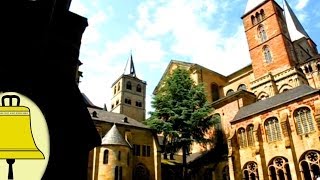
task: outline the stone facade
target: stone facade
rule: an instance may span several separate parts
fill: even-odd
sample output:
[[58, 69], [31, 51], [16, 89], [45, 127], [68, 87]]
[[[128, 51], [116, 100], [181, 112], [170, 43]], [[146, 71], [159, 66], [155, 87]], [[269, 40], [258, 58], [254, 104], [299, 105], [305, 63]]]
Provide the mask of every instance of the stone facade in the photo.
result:
[[[229, 180], [252, 179], [266, 179], [273, 180], [284, 179], [311, 180], [320, 175], [320, 109], [320, 56], [312, 39], [308, 36], [286, 1], [282, 9], [275, 0], [265, 0], [258, 3], [254, 0], [248, 0], [248, 5], [256, 4], [254, 8], [247, 9], [242, 18], [250, 53], [252, 64], [245, 67], [227, 76], [224, 76], [197, 64], [189, 63], [176, 60], [171, 61], [154, 91], [155, 95], [161, 86], [163, 79], [171, 73], [173, 69], [180, 67], [188, 69], [195, 83], [204, 83], [208, 100], [214, 108], [212, 115], [219, 114], [223, 136], [223, 141], [228, 147], [224, 155], [220, 157], [210, 154], [219, 147], [195, 144], [191, 147], [189, 158], [198, 153], [198, 157], [188, 161], [190, 175], [191, 179]], [[208, 136], [215, 136], [215, 128], [214, 127], [208, 132]]]
[[[89, 112], [92, 114], [92, 118], [99, 133], [102, 139], [102, 144], [90, 151], [88, 170], [89, 172], [88, 179], [93, 180], [112, 180], [116, 179], [131, 180], [161, 180], [161, 175], [160, 148], [156, 134], [149, 128], [143, 124], [133, 119], [122, 114], [110, 112], [95, 108], [88, 107]], [[118, 133], [115, 135], [110, 135], [115, 128]]]

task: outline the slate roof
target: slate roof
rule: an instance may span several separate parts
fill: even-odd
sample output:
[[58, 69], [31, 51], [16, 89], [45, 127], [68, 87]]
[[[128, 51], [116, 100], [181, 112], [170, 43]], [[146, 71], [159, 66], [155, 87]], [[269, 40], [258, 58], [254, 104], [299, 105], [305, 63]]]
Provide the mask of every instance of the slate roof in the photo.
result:
[[314, 93], [318, 93], [320, 90], [315, 89], [307, 85], [302, 85], [271, 97], [264, 100], [258, 101], [252, 104], [240, 108], [238, 112], [234, 118], [231, 122], [234, 122], [242, 119], [270, 109], [298, 99]]
[[130, 147], [129, 144], [128, 144], [120, 133], [116, 126], [116, 124], [115, 123], [112, 127], [103, 138], [101, 144], [104, 145], [119, 145], [126, 146]]
[[[141, 128], [148, 129], [152, 129], [150, 128], [144, 124], [136, 120], [126, 116], [122, 114], [111, 112], [106, 111], [101, 109], [91, 108], [93, 107], [88, 107], [88, 111], [90, 112], [91, 116], [94, 111], [96, 112], [97, 117], [92, 117], [93, 120], [96, 120], [110, 123], [114, 124], [115, 123], [119, 125], [119, 124], [127, 126], [131, 126]], [[124, 122], [125, 117], [127, 118], [127, 122]]]
[[286, 0], [283, 0], [284, 9], [284, 13], [287, 25], [288, 30], [290, 35], [291, 40], [294, 41], [299, 39], [303, 37], [309, 38], [309, 37], [307, 33], [298, 19], [293, 11], [289, 5]]

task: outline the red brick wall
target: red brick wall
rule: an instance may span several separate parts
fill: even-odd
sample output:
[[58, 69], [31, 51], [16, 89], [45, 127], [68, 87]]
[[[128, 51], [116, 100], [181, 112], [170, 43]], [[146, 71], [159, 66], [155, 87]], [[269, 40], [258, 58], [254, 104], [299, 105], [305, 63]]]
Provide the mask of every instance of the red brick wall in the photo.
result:
[[[286, 26], [282, 26], [279, 17], [276, 12], [277, 5], [273, 1], [269, 1], [263, 5], [256, 10], [247, 15], [243, 19], [243, 23], [244, 25], [252, 61], [253, 70], [255, 78], [258, 78], [265, 75], [269, 72], [277, 73], [290, 67], [293, 65], [289, 52], [289, 47], [285, 47], [290, 45], [290, 43], [284, 41], [288, 41], [287, 40], [283, 33], [283, 28], [286, 28]], [[252, 25], [251, 18], [252, 15], [255, 15], [256, 12], [260, 12], [261, 9], [263, 9], [265, 14], [265, 19], [256, 25]], [[264, 58], [263, 49], [263, 45], [268, 45], [271, 53], [272, 59], [272, 63], [266, 63]], [[267, 40], [261, 44], [260, 38], [258, 36], [258, 29], [259, 24], [263, 25], [267, 36]]]

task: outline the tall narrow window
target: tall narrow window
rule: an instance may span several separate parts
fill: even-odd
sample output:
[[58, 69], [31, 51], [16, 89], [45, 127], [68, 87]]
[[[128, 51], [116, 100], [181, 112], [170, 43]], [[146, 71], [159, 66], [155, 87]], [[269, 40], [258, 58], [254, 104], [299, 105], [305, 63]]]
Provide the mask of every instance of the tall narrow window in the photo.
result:
[[315, 131], [314, 123], [313, 122], [311, 113], [310, 109], [306, 107], [303, 107], [298, 109], [294, 112], [294, 116], [296, 123], [296, 127], [298, 135], [299, 134], [305, 134], [310, 132]]
[[126, 89], [127, 89], [131, 90], [132, 88], [131, 82], [129, 80], [126, 84]]
[[270, 63], [272, 60], [271, 52], [270, 51], [268, 46], [264, 46], [263, 50], [265, 61], [266, 63]]
[[118, 159], [120, 162], [121, 158], [121, 151], [118, 151]]
[[212, 85], [211, 83], [211, 91], [212, 101], [215, 101], [219, 99], [219, 90], [218, 85], [213, 83]]
[[254, 146], [254, 132], [253, 131], [254, 127], [251, 123], [249, 126], [248, 124], [247, 131], [248, 145], [249, 146]]
[[120, 166], [119, 169], [119, 176], [118, 180], [122, 180], [122, 166]]
[[116, 87], [116, 86], [114, 86], [114, 94], [116, 94], [116, 90], [117, 92]]
[[257, 21], [256, 23], [256, 19], [255, 16], [252, 15], [251, 17], [252, 25], [256, 25]]
[[256, 16], [257, 22], [260, 22], [261, 20], [261, 16], [257, 11]]
[[107, 150], [104, 151], [103, 160], [103, 164], [108, 164], [108, 155], [109, 151]]
[[241, 148], [247, 147], [247, 140], [245, 130], [244, 128], [240, 128], [238, 131], [238, 134], [239, 144]]
[[263, 8], [262, 10], [261, 8], [260, 13], [262, 20], [265, 19], [265, 14]]
[[146, 145], [142, 145], [142, 156], [146, 156]]
[[261, 23], [258, 28], [258, 32], [259, 36], [261, 42], [265, 42], [267, 40], [267, 36], [263, 25]]
[[115, 172], [114, 179], [114, 180], [118, 180], [119, 176], [119, 168], [117, 165], [115, 168], [114, 174]]
[[120, 82], [118, 82], [118, 92], [120, 89]]
[[141, 85], [139, 83], [136, 88], [137, 93], [138, 92], [141, 92], [142, 88], [141, 90]]
[[146, 153], [147, 157], [150, 157], [151, 151], [151, 147], [149, 146], [147, 146], [147, 155]]
[[281, 137], [280, 126], [277, 118], [273, 117], [268, 119], [267, 119], [264, 124], [265, 129], [267, 137], [268, 142], [271, 142], [281, 140]]

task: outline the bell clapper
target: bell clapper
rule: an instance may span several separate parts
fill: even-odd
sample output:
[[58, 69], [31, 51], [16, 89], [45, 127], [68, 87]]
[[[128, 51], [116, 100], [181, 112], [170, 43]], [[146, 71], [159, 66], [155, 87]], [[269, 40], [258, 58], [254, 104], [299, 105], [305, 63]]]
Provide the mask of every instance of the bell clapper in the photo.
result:
[[13, 171], [12, 164], [14, 164], [15, 160], [16, 159], [8, 159], [6, 160], [9, 165], [8, 178], [8, 180], [13, 180]]

